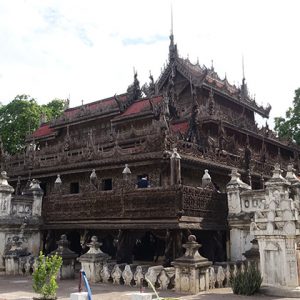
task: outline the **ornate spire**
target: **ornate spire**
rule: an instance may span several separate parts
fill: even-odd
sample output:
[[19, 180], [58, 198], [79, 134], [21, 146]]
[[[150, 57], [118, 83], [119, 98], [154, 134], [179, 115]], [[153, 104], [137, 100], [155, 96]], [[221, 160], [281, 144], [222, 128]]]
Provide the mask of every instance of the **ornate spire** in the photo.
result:
[[173, 9], [171, 5], [171, 30], [170, 37], [169, 54], [169, 60], [172, 61], [177, 57], [177, 45], [174, 44], [174, 40], [173, 27]]
[[142, 92], [139, 84], [139, 80], [137, 79], [137, 75], [138, 75], [136, 70], [134, 68], [134, 81], [127, 89], [128, 98], [129, 102], [132, 102], [138, 99], [142, 96]]
[[249, 97], [248, 90], [245, 77], [244, 62], [244, 56], [242, 56], [242, 76], [243, 74], [241, 89], [240, 96], [242, 100], [244, 100]]

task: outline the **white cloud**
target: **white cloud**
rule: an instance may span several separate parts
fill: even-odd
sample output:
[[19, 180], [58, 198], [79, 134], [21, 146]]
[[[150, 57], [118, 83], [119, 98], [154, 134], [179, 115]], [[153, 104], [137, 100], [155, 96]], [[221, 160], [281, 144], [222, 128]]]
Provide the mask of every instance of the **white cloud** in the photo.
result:
[[[25, 93], [37, 98], [42, 104], [56, 97], [64, 98], [71, 94], [71, 106], [79, 105], [82, 98], [87, 102], [124, 92], [133, 79], [133, 67], [138, 70], [140, 83], [147, 81], [150, 69], [156, 79], [159, 75], [160, 70], [167, 58], [169, 41], [165, 38], [170, 34], [170, 2], [157, 0], [147, 1], [142, 0], [82, 1], [41, 1], [37, 0], [11, 1], [0, 0], [0, 101], [5, 103], [13, 99], [16, 94]], [[190, 60], [196, 62], [198, 56], [201, 64], [209, 66], [213, 59], [215, 68], [221, 77], [227, 74], [227, 78], [232, 82], [241, 82], [242, 74], [242, 54], [245, 58], [245, 72], [250, 92], [256, 95], [257, 102], [266, 104], [270, 102], [273, 107], [272, 116], [283, 115], [292, 101], [294, 90], [300, 86], [300, 62], [299, 58], [300, 46], [298, 30], [300, 21], [298, 14], [300, 6], [300, 1], [260, 1], [216, 0], [210, 1], [188, 0], [173, 0], [175, 39], [178, 45], [179, 53], [183, 56], [189, 55]]]

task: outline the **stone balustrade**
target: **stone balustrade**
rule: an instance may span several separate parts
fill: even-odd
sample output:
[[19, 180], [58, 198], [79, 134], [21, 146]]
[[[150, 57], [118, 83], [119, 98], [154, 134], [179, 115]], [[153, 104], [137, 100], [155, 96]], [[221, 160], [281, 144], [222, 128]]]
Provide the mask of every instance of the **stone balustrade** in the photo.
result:
[[248, 262], [242, 261], [244, 262], [225, 262], [217, 263], [208, 268], [208, 272], [207, 270], [209, 277], [209, 289], [222, 288], [231, 286], [230, 285], [230, 278], [235, 276], [240, 273], [244, 273], [253, 263], [255, 268], [256, 267], [258, 266], [253, 262], [247, 261]]
[[86, 271], [87, 276], [89, 280], [94, 283], [110, 283], [116, 285], [123, 285], [138, 288], [151, 285], [160, 290], [173, 289], [180, 293], [184, 293], [195, 294], [201, 291], [217, 288], [222, 288], [230, 285], [230, 278], [237, 275], [240, 272], [244, 272], [252, 264], [258, 265], [256, 261], [247, 261], [247, 267], [243, 261], [237, 263], [231, 262], [221, 262], [214, 265], [205, 258], [201, 256], [198, 250], [202, 244], [198, 244], [194, 235], [189, 235], [187, 244], [182, 245], [186, 250], [184, 255], [171, 262], [174, 267], [165, 267], [161, 265], [149, 265], [127, 264], [126, 263], [118, 264], [114, 261], [111, 261], [108, 255], [99, 250], [100, 243], [97, 242], [97, 237], [93, 235], [91, 244], [89, 244], [90, 250], [78, 259], [81, 263], [82, 269]]
[[152, 266], [147, 265], [125, 264], [116, 264], [113, 262], [105, 263], [100, 271], [99, 278], [100, 276], [100, 282], [107, 283], [111, 283], [115, 285], [124, 285], [134, 287], [146, 286], [148, 279], [156, 288], [163, 290], [170, 289], [174, 287], [175, 274], [175, 269], [174, 267]]
[[[149, 286], [147, 280], [151, 282], [158, 290], [174, 289], [175, 285], [175, 268], [173, 267], [154, 266], [131, 264], [117, 264], [114, 262], [106, 262], [99, 271], [98, 277], [99, 279], [98, 283], [110, 283], [116, 285], [124, 285], [129, 287], [138, 288], [142, 286]], [[209, 289], [223, 288], [230, 286], [230, 280], [231, 276], [236, 276], [239, 272], [244, 273], [253, 262], [246, 261], [248, 262], [240, 262], [236, 263], [230, 262], [225, 262], [217, 263], [209, 267], [206, 272], [209, 279]], [[18, 265], [19, 266], [18, 275], [31, 275], [34, 270], [36, 258], [29, 254], [28, 256], [20, 257]]]
[[[142, 286], [149, 286], [147, 280], [151, 282], [153, 286], [159, 290], [175, 289], [175, 268], [173, 267], [154, 266], [130, 264], [117, 264], [114, 262], [109, 262], [104, 264], [99, 274], [100, 281], [98, 282], [109, 283], [116, 285], [124, 285], [135, 288], [139, 288]], [[222, 262], [211, 266], [208, 268], [207, 273], [209, 280], [209, 289], [222, 288], [230, 286], [230, 280], [231, 276], [236, 276], [239, 272], [244, 273], [251, 264], [250, 262], [245, 263], [245, 262], [236, 263], [230, 262]]]

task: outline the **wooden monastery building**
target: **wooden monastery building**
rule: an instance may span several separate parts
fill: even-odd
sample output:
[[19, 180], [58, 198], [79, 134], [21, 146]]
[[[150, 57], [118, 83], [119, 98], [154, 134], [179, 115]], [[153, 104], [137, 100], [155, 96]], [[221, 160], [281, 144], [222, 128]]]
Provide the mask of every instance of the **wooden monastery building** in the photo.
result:
[[[299, 171], [299, 149], [292, 142], [279, 140], [267, 126], [259, 128], [255, 120], [255, 114], [268, 118], [271, 107], [261, 107], [249, 95], [245, 79], [239, 87], [232, 85], [226, 79], [221, 79], [212, 67], [201, 66], [179, 56], [172, 33], [170, 39], [168, 63], [156, 81], [150, 75], [150, 82], [141, 87], [136, 74], [126, 93], [65, 110], [62, 116], [40, 126], [28, 139], [27, 152], [9, 157], [2, 163], [10, 178], [10, 183], [14, 186], [16, 195], [21, 194], [30, 177], [40, 181], [44, 192], [42, 216], [43, 248], [48, 253], [53, 250], [61, 234], [66, 233], [72, 249], [79, 254], [87, 250], [85, 246], [92, 235], [97, 235], [102, 244], [102, 250], [120, 262], [145, 261], [163, 261], [167, 265], [182, 253], [182, 244], [192, 232], [202, 245], [200, 253], [212, 261], [225, 261], [228, 254], [227, 202], [226, 188], [231, 170], [236, 167], [246, 182], [251, 183], [253, 189], [261, 189], [275, 162], [280, 162], [283, 170], [291, 160]], [[139, 185], [144, 179], [145, 185]]]

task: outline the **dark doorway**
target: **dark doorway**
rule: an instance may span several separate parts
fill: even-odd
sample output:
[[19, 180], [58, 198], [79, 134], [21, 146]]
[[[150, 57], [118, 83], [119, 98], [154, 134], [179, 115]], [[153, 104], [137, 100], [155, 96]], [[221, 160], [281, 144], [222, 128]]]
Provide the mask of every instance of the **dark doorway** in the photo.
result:
[[82, 251], [82, 248], [80, 242], [80, 236], [79, 232], [75, 231], [68, 232], [67, 235], [68, 240], [70, 244], [69, 243], [69, 248], [73, 251], [80, 255]]

